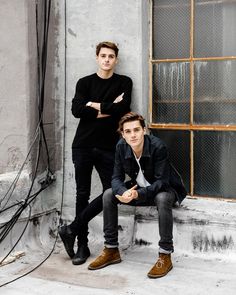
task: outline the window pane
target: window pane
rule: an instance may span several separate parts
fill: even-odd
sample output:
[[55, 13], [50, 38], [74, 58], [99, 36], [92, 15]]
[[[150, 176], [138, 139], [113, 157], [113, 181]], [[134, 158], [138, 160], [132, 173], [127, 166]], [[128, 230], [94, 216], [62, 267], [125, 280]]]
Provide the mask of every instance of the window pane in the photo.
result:
[[153, 67], [153, 122], [160, 123], [189, 123], [190, 115], [190, 92], [189, 69], [189, 63], [162, 63], [158, 64], [154, 64]]
[[195, 169], [194, 178], [194, 193], [200, 195], [222, 196], [226, 198], [236, 198], [236, 192], [235, 170], [236, 164], [236, 132], [202, 131], [196, 131], [194, 134], [194, 165]]
[[153, 0], [153, 30], [154, 34], [153, 53], [153, 59], [178, 58], [186, 58], [190, 56], [190, 0]]
[[190, 148], [189, 150], [190, 142], [190, 138], [189, 131], [180, 131], [166, 130], [162, 130], [152, 129], [152, 134], [162, 139], [166, 144], [169, 150], [169, 153], [170, 159], [173, 164], [181, 176], [185, 185], [187, 191], [189, 192], [190, 190], [190, 180], [189, 182], [190, 176]]
[[195, 3], [195, 33], [194, 42], [195, 46], [194, 51], [194, 57], [221, 56], [229, 56], [236, 55], [236, 16], [236, 0], [215, 1], [217, 0], [197, 0]]
[[194, 71], [194, 122], [198, 124], [236, 124], [236, 75], [236, 61], [232, 60], [226, 61], [195, 62]]

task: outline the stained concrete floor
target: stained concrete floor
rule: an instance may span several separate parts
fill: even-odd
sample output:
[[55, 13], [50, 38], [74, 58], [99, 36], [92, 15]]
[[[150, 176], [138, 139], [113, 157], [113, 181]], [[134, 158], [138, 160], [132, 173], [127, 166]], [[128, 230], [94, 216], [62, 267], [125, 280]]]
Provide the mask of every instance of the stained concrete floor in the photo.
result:
[[[232, 295], [236, 293], [236, 204], [222, 201], [217, 202], [210, 200], [193, 200], [187, 199], [181, 208], [174, 209], [174, 239], [175, 251], [172, 256], [173, 268], [166, 277], [155, 279], [149, 279], [146, 275], [157, 259], [157, 224], [155, 208], [136, 208], [135, 214], [131, 211], [124, 211], [119, 221], [121, 228], [119, 235], [121, 243], [121, 250], [122, 262], [96, 271], [87, 270], [88, 265], [101, 251], [103, 247], [102, 216], [97, 216], [90, 224], [91, 231], [89, 239], [90, 243], [91, 256], [86, 263], [80, 266], [73, 266], [65, 251], [62, 242], [58, 239], [53, 254], [36, 270], [21, 278], [0, 288], [0, 294], [9, 295], [48, 295], [107, 295], [196, 295]], [[24, 250], [26, 255], [7, 265], [0, 267], [0, 286], [30, 271], [47, 257], [55, 240], [55, 236], [49, 234], [52, 232], [57, 233], [53, 220], [57, 218], [53, 215], [45, 217], [40, 220], [41, 227], [35, 229], [35, 225], [29, 225], [25, 240], [19, 246], [18, 250]], [[136, 240], [147, 241], [146, 245], [139, 244], [129, 247]], [[199, 243], [193, 243], [197, 238], [199, 238]], [[8, 248], [6, 244], [3, 248]]]
[[[80, 266], [74, 266], [64, 251], [63, 247], [59, 241], [54, 252], [47, 261], [33, 272], [22, 278], [14, 282], [0, 288], [0, 294], [9, 295], [33, 294], [34, 295], [48, 294], [53, 295], [76, 295], [80, 294], [85, 295], [150, 295], [155, 294], [176, 295], [180, 294], [193, 295], [207, 295], [211, 294], [218, 295], [233, 295], [236, 291], [236, 260], [231, 261], [230, 257], [222, 259], [218, 258], [208, 258], [207, 256], [189, 255], [178, 252], [174, 253], [172, 257], [174, 267], [167, 276], [157, 279], [149, 279], [146, 274], [156, 260], [157, 256], [155, 252], [149, 247], [143, 246], [130, 248], [121, 252], [122, 258], [122, 262], [96, 271], [91, 271], [87, 269], [88, 264], [100, 253], [102, 245], [97, 245], [92, 251], [91, 256], [86, 263]], [[0, 285], [27, 272], [39, 263], [47, 254], [48, 249], [40, 249], [42, 251], [30, 252], [15, 262], [0, 268]]]

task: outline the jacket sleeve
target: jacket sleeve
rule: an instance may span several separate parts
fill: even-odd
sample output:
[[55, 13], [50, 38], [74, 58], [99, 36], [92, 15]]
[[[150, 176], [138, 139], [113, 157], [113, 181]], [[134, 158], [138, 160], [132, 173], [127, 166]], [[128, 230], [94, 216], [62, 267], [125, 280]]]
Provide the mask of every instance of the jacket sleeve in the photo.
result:
[[155, 196], [158, 192], [162, 191], [166, 191], [170, 186], [169, 182], [170, 168], [168, 153], [166, 146], [162, 146], [161, 148], [157, 148], [153, 155], [154, 171], [154, 179], [153, 183], [149, 186], [143, 188], [143, 187], [138, 188], [138, 193], [140, 202], [141, 201], [145, 201], [147, 197], [148, 198]]
[[89, 97], [87, 97], [88, 90], [88, 86], [83, 79], [81, 79], [77, 82], [76, 86], [75, 95], [73, 99], [72, 100], [72, 105], [71, 109], [72, 113], [75, 118], [92, 119], [97, 117], [98, 111], [93, 108], [86, 106], [86, 104], [89, 100]]
[[[120, 95], [123, 93], [124, 93], [122, 101], [117, 103], [109, 102], [101, 102], [101, 113], [106, 114], [108, 114], [120, 117], [129, 112], [130, 110], [131, 99], [132, 87], [133, 84], [131, 79], [128, 76], [127, 79], [125, 79], [121, 86], [120, 92], [119, 96]], [[117, 98], [115, 96], [113, 101]]]
[[113, 192], [114, 195], [119, 194], [117, 195], [122, 195], [127, 189], [125, 183], [125, 172], [122, 164], [120, 152], [118, 145], [116, 148], [115, 159], [113, 174], [111, 184]]

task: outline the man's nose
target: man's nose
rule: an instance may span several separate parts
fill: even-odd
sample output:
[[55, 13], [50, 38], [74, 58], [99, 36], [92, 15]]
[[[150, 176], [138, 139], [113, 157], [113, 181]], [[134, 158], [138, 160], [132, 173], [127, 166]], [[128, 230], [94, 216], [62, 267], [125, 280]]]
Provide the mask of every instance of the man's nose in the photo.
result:
[[131, 131], [131, 136], [134, 137], [135, 136], [135, 132], [133, 131]]

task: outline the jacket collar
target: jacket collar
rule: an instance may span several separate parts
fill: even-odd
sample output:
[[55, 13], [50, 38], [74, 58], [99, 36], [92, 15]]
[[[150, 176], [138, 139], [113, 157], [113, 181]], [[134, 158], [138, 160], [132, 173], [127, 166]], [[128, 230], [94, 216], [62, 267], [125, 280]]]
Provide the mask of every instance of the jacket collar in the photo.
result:
[[[149, 135], [144, 135], [144, 142], [143, 151], [141, 157], [149, 157], [151, 156], [150, 151], [150, 142], [148, 136]], [[133, 157], [133, 152], [130, 146], [126, 143], [125, 159], [128, 159]]]

